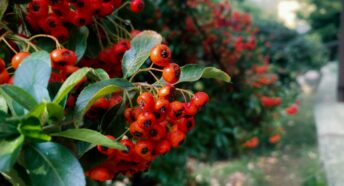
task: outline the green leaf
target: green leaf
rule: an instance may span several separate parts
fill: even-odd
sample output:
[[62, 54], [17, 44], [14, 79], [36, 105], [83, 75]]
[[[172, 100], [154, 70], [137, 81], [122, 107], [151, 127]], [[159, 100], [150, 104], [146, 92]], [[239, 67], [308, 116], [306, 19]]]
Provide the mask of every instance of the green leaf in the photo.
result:
[[37, 106], [37, 102], [36, 101], [31, 95], [21, 88], [13, 85], [2, 85], [0, 88], [11, 98], [26, 109], [28, 110], [32, 110], [33, 109]]
[[[13, 168], [10, 171], [6, 172], [0, 172], [4, 177], [7, 180], [14, 186], [24, 186], [29, 185], [25, 182], [28, 181], [24, 178], [29, 178], [28, 179], [30, 178], [25, 176], [27, 175], [25, 173], [27, 172], [23, 172], [24, 167], [19, 167], [22, 169], [18, 170], [15, 168], [20, 166], [17, 164], [15, 164]], [[24, 173], [25, 175], [23, 175]]]
[[18, 123], [14, 122], [6, 121], [7, 114], [0, 111], [0, 139], [3, 139], [15, 136], [18, 136], [19, 132], [17, 129]]
[[93, 69], [89, 68], [85, 67], [86, 68], [82, 68], [70, 75], [62, 85], [58, 92], [53, 101], [54, 103], [59, 104], [77, 84], [81, 82], [83, 78], [87, 75], [87, 73], [91, 71]]
[[77, 120], [77, 122], [80, 122], [85, 113], [89, 110], [92, 105], [100, 98], [115, 92], [117, 92], [123, 89], [127, 89], [133, 87], [133, 85], [129, 82], [125, 80], [121, 79], [108, 79], [110, 80], [105, 80], [91, 84], [82, 90], [79, 95], [76, 102], [75, 109], [75, 116]]
[[1, 150], [0, 153], [0, 171], [2, 171], [6, 172], [10, 171], [16, 160], [19, 154], [23, 144], [24, 140], [24, 136], [22, 135], [19, 136], [13, 140], [1, 140], [0, 143]]
[[118, 149], [123, 150], [127, 149], [124, 146], [117, 142], [110, 139], [98, 132], [93, 130], [87, 129], [70, 129], [62, 132], [51, 134], [52, 136], [56, 136], [68, 138], [81, 141], [87, 142], [93, 144], [97, 144], [108, 147]]
[[29, 172], [32, 181], [32, 185], [37, 186], [85, 186], [85, 177], [81, 166], [77, 159], [73, 156], [71, 152], [63, 146], [52, 142], [46, 142], [44, 143], [40, 143], [33, 145], [31, 145], [24, 149], [24, 163], [26, 168]]
[[181, 75], [179, 81], [176, 83], [185, 82], [193, 82], [198, 80], [202, 78], [211, 78], [224, 81], [226, 82], [230, 82], [231, 80], [230, 76], [226, 73], [214, 67], [204, 67], [200, 65], [194, 64], [188, 64], [190, 65], [186, 65], [181, 68]]
[[14, 85], [15, 85], [23, 89], [27, 92], [32, 95], [32, 97], [40, 104], [43, 100], [50, 101], [49, 93], [48, 92], [47, 87], [50, 77], [52, 68], [51, 67], [51, 60], [49, 54], [45, 51], [38, 51], [40, 52], [35, 52], [23, 60], [23, 61], [19, 67], [15, 72], [14, 79]]
[[8, 0], [1, 0], [0, 3], [0, 20], [2, 20], [3, 16], [7, 9], [8, 5]]
[[50, 120], [55, 121], [59, 121], [63, 120], [64, 116], [64, 110], [60, 105], [53, 103], [47, 103], [47, 106], [46, 104], [48, 115]]
[[140, 68], [149, 57], [151, 49], [162, 42], [162, 38], [161, 35], [153, 31], [143, 31], [134, 38], [131, 42], [131, 48], [127, 51], [125, 53], [123, 57], [122, 63], [122, 67], [124, 78], [130, 77], [131, 76], [139, 70]]
[[78, 28], [76, 27], [71, 30], [70, 35], [71, 36], [70, 39], [66, 45], [66, 49], [67, 48], [74, 51], [77, 55], [78, 59], [79, 62], [81, 58], [82, 58], [86, 50], [87, 46], [87, 40], [89, 35], [89, 31], [87, 27], [85, 26]]
[[38, 140], [49, 141], [51, 140], [51, 137], [43, 132], [42, 130], [42, 126], [41, 125], [40, 120], [34, 117], [30, 117], [26, 119], [23, 119], [20, 124], [19, 129], [20, 133], [27, 137]]
[[3, 97], [5, 96], [0, 95], [0, 111], [5, 112], [3, 113], [8, 113], [8, 109], [9, 109], [5, 98]]
[[100, 69], [95, 69], [91, 71], [89, 71], [91, 72], [87, 74], [87, 78], [91, 80], [98, 81], [109, 79], [110, 79], [109, 75], [108, 74], [105, 70], [98, 68]]

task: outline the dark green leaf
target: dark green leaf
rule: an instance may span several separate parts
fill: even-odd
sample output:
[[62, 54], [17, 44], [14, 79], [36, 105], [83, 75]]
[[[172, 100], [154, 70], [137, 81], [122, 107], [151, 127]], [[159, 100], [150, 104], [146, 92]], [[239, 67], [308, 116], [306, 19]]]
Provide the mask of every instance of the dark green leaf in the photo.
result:
[[218, 69], [214, 67], [204, 67], [200, 65], [194, 64], [188, 64], [190, 65], [186, 65], [181, 68], [181, 75], [179, 80], [178, 83], [183, 82], [193, 82], [198, 80], [202, 78], [211, 78], [224, 81], [226, 82], [230, 82], [231, 80], [230, 76], [221, 70]]
[[4, 171], [5, 172], [10, 171], [16, 160], [19, 154], [23, 144], [24, 140], [24, 136], [22, 135], [21, 135], [16, 138], [11, 140], [1, 140], [0, 143], [1, 150], [0, 153], [0, 171]]
[[19, 132], [17, 129], [18, 123], [14, 122], [6, 121], [7, 114], [3, 112], [0, 111], [0, 139], [3, 139], [11, 137], [16, 136], [20, 133]]
[[98, 99], [105, 96], [115, 92], [121, 91], [123, 89], [127, 89], [133, 87], [133, 85], [129, 82], [122, 79], [108, 79], [110, 80], [105, 80], [95, 83], [91, 84], [84, 89], [82, 90], [77, 99], [75, 107], [75, 113], [74, 113], [78, 122], [80, 122], [82, 118], [84, 115], [95, 102]]
[[23, 89], [34, 97], [37, 102], [40, 103], [44, 100], [50, 101], [49, 92], [48, 94], [47, 86], [50, 78], [51, 72], [51, 61], [49, 53], [45, 51], [38, 51], [40, 52], [35, 52], [23, 60], [23, 61], [19, 67], [15, 72], [14, 79], [14, 85], [15, 85]]
[[51, 139], [51, 137], [43, 132], [42, 130], [42, 126], [41, 125], [40, 120], [34, 117], [30, 117], [26, 119], [24, 119], [22, 120], [20, 125], [19, 127], [20, 133], [27, 137], [38, 140], [50, 141]]
[[13, 85], [2, 85], [0, 88], [11, 98], [26, 109], [29, 110], [31, 110], [35, 108], [36, 105], [37, 107], [37, 103], [36, 101], [31, 95], [21, 88]]
[[88, 79], [96, 81], [107, 80], [105, 79], [110, 79], [109, 75], [108, 74], [105, 70], [101, 69], [95, 69], [93, 70], [89, 73], [87, 75]]
[[8, 106], [6, 100], [3, 96], [0, 95], [0, 111], [5, 112], [3, 113], [8, 113]]
[[85, 178], [82, 167], [76, 158], [72, 155], [70, 151], [61, 145], [54, 143], [50, 142], [46, 142], [29, 146], [24, 149], [24, 160], [25, 166], [28, 170], [32, 181], [32, 185], [37, 186], [85, 186]]
[[1, 0], [0, 3], [0, 20], [2, 20], [3, 16], [7, 9], [8, 5], [8, 0]]
[[[6, 179], [14, 186], [24, 186], [28, 185], [23, 177], [21, 177], [21, 173], [23, 172], [18, 171], [14, 168], [12, 168], [10, 171], [6, 172], [1, 172], [1, 173], [4, 177]], [[17, 163], [16, 165], [14, 167], [16, 167]]]
[[71, 30], [70, 35], [70, 39], [66, 45], [66, 49], [67, 48], [76, 52], [78, 59], [78, 61], [82, 58], [86, 50], [87, 46], [87, 40], [89, 35], [89, 31], [87, 27], [85, 26], [79, 28], [75, 27]]
[[124, 77], [126, 78], [131, 76], [139, 70], [140, 68], [149, 57], [151, 49], [162, 42], [162, 38], [161, 35], [153, 31], [143, 31], [134, 38], [131, 42], [131, 48], [127, 51], [125, 53], [123, 57], [122, 68]]
[[46, 104], [48, 115], [50, 120], [55, 121], [61, 121], [64, 117], [64, 110], [60, 105], [53, 103], [47, 103], [47, 106]]
[[52, 136], [56, 136], [68, 138], [72, 139], [86, 142], [94, 144], [97, 144], [108, 147], [123, 150], [127, 149], [126, 148], [117, 142], [110, 139], [98, 132], [93, 130], [87, 129], [70, 129], [62, 132], [51, 134]]
[[58, 92], [53, 101], [54, 103], [59, 104], [77, 84], [82, 81], [82, 80], [87, 74], [89, 72], [93, 69], [89, 68], [85, 68], [87, 67], [80, 69], [72, 74], [73, 75], [70, 75], [62, 85]]

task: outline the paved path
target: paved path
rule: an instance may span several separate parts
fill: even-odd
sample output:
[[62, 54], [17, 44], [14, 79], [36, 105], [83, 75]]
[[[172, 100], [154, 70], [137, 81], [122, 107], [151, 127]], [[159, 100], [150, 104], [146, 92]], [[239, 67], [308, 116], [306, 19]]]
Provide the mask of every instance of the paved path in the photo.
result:
[[337, 69], [338, 68], [336, 63], [331, 63], [322, 69], [323, 75], [321, 82], [319, 86], [316, 98], [315, 109], [315, 117], [316, 121], [319, 145], [321, 159], [324, 165], [325, 170], [327, 175], [328, 185], [331, 186], [344, 186], [344, 103], [340, 103], [336, 102]]

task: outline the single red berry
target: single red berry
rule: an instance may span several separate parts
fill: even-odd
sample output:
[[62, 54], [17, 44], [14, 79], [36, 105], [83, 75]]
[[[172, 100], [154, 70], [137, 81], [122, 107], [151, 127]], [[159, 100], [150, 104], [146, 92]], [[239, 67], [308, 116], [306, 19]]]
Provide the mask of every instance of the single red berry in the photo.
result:
[[154, 100], [154, 96], [150, 93], [149, 92], [145, 92], [140, 95], [139, 95], [137, 99], [137, 103], [142, 110], [146, 111], [150, 111], [154, 109], [154, 104], [155, 104]]
[[[28, 52], [20, 52], [16, 54], [12, 57], [11, 62], [11, 64], [14, 69], [17, 69], [24, 59], [30, 55], [30, 53]], [[0, 66], [0, 71], [1, 69], [1, 64]]]
[[42, 17], [47, 15], [49, 10], [47, 1], [43, 0], [36, 0], [32, 1], [32, 2], [28, 4], [28, 9], [29, 13], [35, 17]]
[[[99, 152], [108, 156], [112, 156], [116, 153], [116, 149], [106, 147], [100, 146], [102, 145], [97, 145], [97, 149]], [[114, 141], [115, 139], [113, 136], [109, 135], [105, 136]]]
[[166, 85], [158, 90], [158, 94], [159, 98], [164, 98], [170, 101], [173, 101], [175, 98], [176, 92], [174, 87], [172, 87], [174, 86], [169, 84], [167, 85]]
[[103, 167], [99, 167], [101, 166], [94, 168], [88, 171], [86, 174], [90, 179], [98, 181], [104, 181], [113, 179], [114, 175], [113, 173], [112, 173], [107, 169]]
[[166, 133], [166, 129], [161, 125], [160, 124], [156, 124], [152, 126], [148, 131], [148, 135], [150, 139], [158, 141], [159, 140], [160, 140], [165, 137]]
[[159, 113], [163, 115], [166, 115], [164, 114], [168, 113], [169, 109], [169, 104], [171, 103], [167, 100], [163, 98], [160, 98], [155, 102], [154, 111]]
[[156, 118], [154, 114], [150, 112], [144, 112], [142, 113], [141, 113], [138, 117], [137, 121], [139, 126], [144, 129], [147, 129], [151, 127], [157, 123], [157, 122]]
[[119, 8], [121, 6], [122, 2], [122, 0], [114, 0], [113, 3], [113, 4], [115, 8]]
[[190, 103], [184, 103], [185, 113], [184, 112], [185, 117], [191, 117], [195, 116], [198, 111], [198, 109], [194, 104]]
[[184, 105], [183, 103], [178, 101], [175, 101], [170, 103], [170, 110], [168, 114], [169, 117], [173, 119], [181, 118], [184, 114], [185, 108], [184, 109]]
[[143, 129], [143, 128], [139, 126], [137, 122], [134, 122], [130, 125], [129, 130], [130, 132], [133, 137], [141, 139], [139, 138], [145, 138], [147, 135], [147, 131]]
[[177, 125], [179, 130], [185, 133], [188, 132], [193, 129], [195, 125], [195, 121], [193, 117], [189, 118], [183, 118], [177, 121]]
[[51, 59], [53, 63], [53, 67], [58, 68], [62, 68], [65, 66], [70, 65], [74, 65], [77, 61], [77, 57], [74, 51], [73, 51], [66, 49], [54, 49], [50, 54]]
[[155, 151], [157, 155], [161, 155], [165, 154], [171, 150], [171, 145], [169, 141], [167, 140], [162, 140], [162, 141], [158, 143], [155, 147]]
[[150, 161], [151, 159], [152, 161], [153, 154], [153, 150], [154, 150], [152, 142], [151, 142], [147, 140], [140, 140], [136, 143], [135, 147], [135, 151], [138, 155], [146, 160]]
[[92, 15], [90, 14], [86, 11], [76, 10], [78, 11], [76, 11], [71, 15], [70, 15], [72, 19], [73, 24], [78, 27], [79, 27], [90, 24], [91, 22], [92, 24]]
[[2, 72], [6, 69], [6, 65], [4, 60], [1, 58], [0, 59], [0, 72]]
[[91, 106], [95, 108], [108, 109], [109, 106], [108, 101], [105, 97], [101, 97], [103, 98], [99, 98], [97, 101], [96, 99], [96, 102]]
[[67, 27], [61, 26], [59, 27], [58, 27], [50, 32], [51, 35], [55, 37], [60, 41], [62, 42], [67, 40], [69, 37], [69, 31], [65, 28]]
[[193, 98], [191, 100], [191, 104], [192, 104], [199, 108], [203, 107], [209, 100], [209, 99], [208, 95], [204, 92], [199, 92], [195, 93]]
[[171, 52], [168, 46], [163, 44], [159, 44], [153, 48], [152, 49], [150, 53], [150, 58], [153, 63], [154, 64], [158, 66], [164, 67], [168, 65], [170, 63], [171, 59]]
[[176, 130], [174, 131], [169, 133], [168, 135], [168, 139], [171, 144], [171, 146], [176, 148], [177, 147], [181, 145], [184, 141], [186, 137], [185, 133], [181, 132], [183, 131]]
[[179, 66], [175, 63], [170, 63], [168, 66], [164, 67], [162, 75], [163, 79], [167, 82], [172, 84], [176, 83], [179, 79], [181, 74], [181, 70]]
[[130, 5], [131, 11], [135, 13], [139, 13], [143, 11], [145, 6], [145, 5], [143, 1], [144, 0], [131, 0]]
[[115, 6], [111, 3], [103, 2], [101, 5], [101, 11], [99, 15], [101, 16], [105, 16], [109, 15], [115, 10]]
[[11, 77], [10, 76], [7, 70], [6, 69], [4, 70], [0, 73], [0, 84], [5, 84], [9, 83]]
[[135, 151], [135, 146], [133, 142], [131, 140], [127, 139], [124, 139], [120, 141], [120, 144], [124, 145], [127, 149], [125, 150], [121, 150], [120, 149], [119, 154], [123, 159], [123, 157], [127, 157], [127, 158], [131, 156], [132, 156]]
[[61, 19], [60, 21], [59, 17], [55, 14], [52, 13], [45, 17], [42, 17], [39, 21], [39, 25], [45, 32], [49, 32], [49, 33], [55, 29], [62, 26]]

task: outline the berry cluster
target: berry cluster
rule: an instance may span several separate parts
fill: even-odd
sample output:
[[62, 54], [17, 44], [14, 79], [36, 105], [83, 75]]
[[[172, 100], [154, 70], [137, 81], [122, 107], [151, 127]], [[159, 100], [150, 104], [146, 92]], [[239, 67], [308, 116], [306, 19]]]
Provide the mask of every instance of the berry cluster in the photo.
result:
[[106, 71], [109, 75], [111, 77], [119, 77], [122, 75], [121, 62], [124, 54], [130, 47], [130, 41], [128, 40], [122, 40], [117, 43], [115, 43], [110, 47], [103, 50], [99, 52], [98, 57], [95, 59], [84, 58], [80, 61], [79, 66], [97, 68], [101, 68]]
[[[76, 26], [78, 27], [86, 25], [92, 24], [94, 18], [107, 16], [111, 14], [115, 9], [119, 8], [122, 4], [122, 0], [34, 0], [27, 5], [28, 12], [26, 20], [34, 31], [39, 31], [41, 30], [48, 34], [53, 35], [61, 41], [63, 41], [69, 37], [69, 26]], [[144, 8], [144, 4], [143, 0], [132, 0], [130, 3], [130, 7], [133, 12], [137, 13], [141, 12]]]
[[[184, 95], [183, 90], [175, 88], [172, 84], [179, 80], [180, 74], [180, 69], [178, 65], [174, 63], [170, 63], [171, 59], [171, 52], [168, 46], [161, 44], [152, 49], [150, 55], [150, 59], [155, 66], [163, 67], [162, 74], [163, 79], [169, 84], [163, 85], [158, 88], [154, 87], [152, 91], [143, 91], [136, 99], [137, 106], [128, 106], [124, 112], [124, 117], [128, 125], [128, 136], [123, 137], [119, 142], [127, 148], [127, 150], [119, 150], [103, 147], [98, 145], [98, 151], [107, 156], [107, 159], [101, 164], [87, 171], [87, 174], [91, 179], [101, 181], [111, 179], [118, 174], [127, 175], [131, 175], [137, 172], [148, 169], [152, 161], [159, 156], [165, 154], [173, 148], [180, 146], [185, 139], [188, 132], [194, 128], [195, 124], [194, 117], [200, 108], [202, 108], [208, 102], [209, 98], [207, 94], [203, 92], [197, 92], [191, 96], [192, 92], [188, 92], [191, 98], [188, 103], [183, 95], [184, 101], [177, 101], [178, 91]], [[103, 98], [96, 102], [97, 107], [101, 107], [107, 109], [107, 101]], [[115, 140], [114, 136], [107, 136], [111, 139]]]
[[290, 115], [294, 115], [297, 114], [299, 105], [296, 103], [295, 103], [290, 106], [286, 108], [285, 109], [286, 114]]
[[254, 137], [250, 139], [243, 144], [242, 145], [243, 147], [248, 148], [254, 148], [258, 146], [259, 142], [259, 138], [258, 137]]

